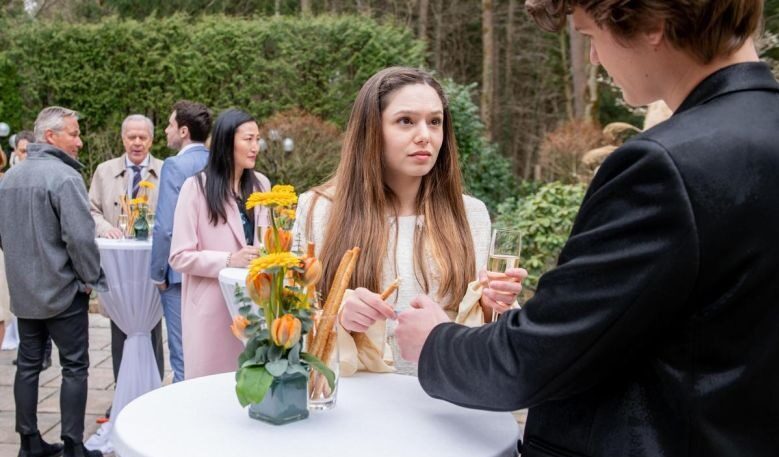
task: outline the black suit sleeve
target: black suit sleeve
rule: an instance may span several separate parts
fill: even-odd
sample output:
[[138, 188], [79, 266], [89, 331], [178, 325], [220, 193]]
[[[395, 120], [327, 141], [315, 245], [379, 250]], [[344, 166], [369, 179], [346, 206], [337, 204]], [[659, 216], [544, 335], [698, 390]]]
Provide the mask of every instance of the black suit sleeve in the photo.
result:
[[633, 140], [624, 145], [605, 161], [585, 196], [570, 237], [561, 254], [557, 267], [542, 277], [535, 295], [523, 309], [510, 312], [496, 323], [478, 328], [468, 328], [455, 324], [441, 324], [434, 329], [424, 345], [419, 364], [419, 381], [427, 394], [467, 407], [495, 410], [516, 410], [551, 400], [563, 399], [586, 390], [612, 376], [619, 376], [626, 364], [649, 363], [653, 343], [680, 321], [678, 317], [690, 311], [685, 308], [698, 271], [699, 248], [693, 212], [682, 178], [667, 151], [658, 144], [645, 140]]

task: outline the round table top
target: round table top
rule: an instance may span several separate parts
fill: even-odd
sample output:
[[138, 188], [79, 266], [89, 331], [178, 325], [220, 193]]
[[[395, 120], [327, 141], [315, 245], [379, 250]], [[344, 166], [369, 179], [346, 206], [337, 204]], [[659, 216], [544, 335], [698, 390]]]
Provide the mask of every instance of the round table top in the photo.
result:
[[312, 411], [308, 419], [280, 426], [271, 425], [249, 418], [247, 409], [241, 408], [236, 398], [234, 372], [189, 380], [167, 386], [148, 393], [126, 406], [119, 415], [113, 431], [113, 444], [118, 456], [125, 457], [211, 456], [250, 457], [268, 455], [338, 457], [361, 456], [509, 456], [513, 455], [519, 435], [519, 427], [512, 414], [471, 410], [427, 397], [415, 377], [392, 374], [359, 373], [355, 376], [340, 379], [336, 408], [326, 411]]
[[152, 239], [143, 240], [143, 241], [132, 239], [118, 239], [96, 238], [97, 245], [100, 250], [150, 250], [152, 246]]
[[222, 268], [219, 273], [219, 279], [220, 283], [229, 283], [233, 284], [237, 283], [244, 284], [249, 270], [246, 268]]

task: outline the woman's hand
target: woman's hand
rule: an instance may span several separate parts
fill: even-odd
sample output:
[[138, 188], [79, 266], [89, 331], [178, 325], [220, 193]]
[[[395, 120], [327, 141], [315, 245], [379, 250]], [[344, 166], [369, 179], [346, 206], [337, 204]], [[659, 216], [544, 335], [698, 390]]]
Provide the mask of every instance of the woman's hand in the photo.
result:
[[259, 256], [259, 248], [252, 246], [246, 246], [240, 250], [231, 254], [230, 260], [228, 264], [229, 267], [244, 268], [248, 266], [250, 262]]
[[340, 323], [347, 331], [364, 332], [378, 320], [395, 318], [394, 308], [381, 299], [380, 295], [372, 292], [364, 288], [358, 288], [345, 299], [340, 315]]
[[527, 270], [520, 268], [514, 268], [506, 271], [506, 273], [498, 273], [485, 271], [481, 271], [479, 275], [480, 281], [483, 287], [481, 299], [481, 304], [485, 307], [493, 309], [495, 312], [502, 313], [508, 311], [516, 300], [522, 289], [522, 282], [527, 276]]

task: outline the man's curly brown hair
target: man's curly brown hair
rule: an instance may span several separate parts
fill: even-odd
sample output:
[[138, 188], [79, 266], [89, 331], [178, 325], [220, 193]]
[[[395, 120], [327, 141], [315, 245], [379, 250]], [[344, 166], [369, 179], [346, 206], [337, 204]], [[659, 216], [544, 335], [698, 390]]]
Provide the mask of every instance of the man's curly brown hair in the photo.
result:
[[609, 30], [619, 39], [626, 41], [660, 21], [665, 21], [665, 35], [671, 45], [686, 52], [704, 65], [719, 56], [727, 56], [742, 46], [746, 40], [758, 31], [762, 22], [764, 0], [526, 0], [525, 7], [529, 14], [540, 27], [548, 31], [558, 31], [565, 25], [567, 16], [578, 6], [592, 17], [598, 26]]

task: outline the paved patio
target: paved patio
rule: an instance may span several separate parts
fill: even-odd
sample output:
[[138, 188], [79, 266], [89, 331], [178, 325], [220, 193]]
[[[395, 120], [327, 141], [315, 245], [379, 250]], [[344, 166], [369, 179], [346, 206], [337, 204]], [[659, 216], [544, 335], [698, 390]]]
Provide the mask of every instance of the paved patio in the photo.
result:
[[[99, 314], [90, 314], [90, 351], [89, 388], [86, 408], [85, 429], [85, 440], [95, 432], [99, 426], [95, 420], [102, 416], [112, 401], [114, 386], [110, 346], [110, 321]], [[15, 430], [15, 408], [13, 394], [13, 384], [16, 368], [11, 361], [17, 356], [15, 351], [0, 351], [0, 457], [16, 457], [19, 449], [19, 437]], [[60, 441], [60, 416], [59, 393], [61, 376], [57, 350], [55, 344], [52, 356], [52, 367], [42, 372], [40, 379], [38, 415], [39, 428], [46, 441]], [[173, 375], [166, 368], [165, 384], [169, 383]], [[165, 344], [165, 358], [167, 366], [167, 348]]]

